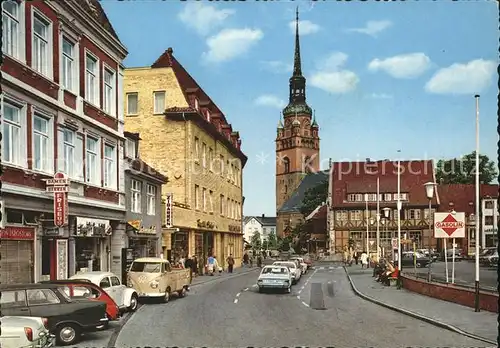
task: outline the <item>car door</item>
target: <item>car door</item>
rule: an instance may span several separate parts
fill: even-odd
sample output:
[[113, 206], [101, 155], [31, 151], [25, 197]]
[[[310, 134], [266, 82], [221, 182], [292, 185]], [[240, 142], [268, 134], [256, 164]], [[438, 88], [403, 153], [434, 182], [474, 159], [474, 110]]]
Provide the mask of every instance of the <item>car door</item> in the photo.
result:
[[1, 311], [3, 316], [31, 316], [31, 312], [27, 304], [26, 298], [26, 294], [25, 290], [14, 290], [10, 291], [2, 291], [1, 295], [0, 300]]
[[124, 296], [124, 292], [125, 286], [122, 285], [118, 277], [114, 276], [110, 276], [111, 287], [115, 296], [114, 300], [117, 304], [120, 307], [124, 306], [125, 301]]
[[99, 285], [117, 304], [119, 306], [121, 305], [116, 297], [116, 289], [115, 289], [111, 286], [111, 282], [108, 276], [101, 278]]

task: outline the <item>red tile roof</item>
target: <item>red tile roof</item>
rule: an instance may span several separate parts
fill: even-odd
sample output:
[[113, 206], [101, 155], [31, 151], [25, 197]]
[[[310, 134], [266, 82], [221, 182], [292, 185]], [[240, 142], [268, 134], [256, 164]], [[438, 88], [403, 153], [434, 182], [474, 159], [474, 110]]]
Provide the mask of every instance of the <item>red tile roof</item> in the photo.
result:
[[97, 20], [103, 27], [107, 31], [116, 39], [120, 42], [120, 40], [117, 34], [107, 16], [99, 1], [97, 0], [83, 0], [75, 2], [80, 5], [83, 9]]
[[[332, 163], [331, 175], [333, 176], [332, 185], [332, 203], [334, 207], [352, 207], [359, 206], [359, 202], [353, 203], [347, 202], [347, 195], [350, 193], [376, 193], [377, 189], [377, 177], [379, 178], [380, 186], [380, 193], [397, 193], [397, 175], [398, 171], [397, 162], [389, 161], [375, 161], [371, 162], [336, 162]], [[409, 193], [409, 205], [428, 205], [424, 183], [429, 182], [435, 182], [434, 168], [433, 161], [429, 160], [417, 160], [413, 161], [401, 161], [401, 193]], [[439, 194], [434, 194], [433, 205], [439, 204]], [[381, 202], [380, 206], [388, 205], [384, 202]], [[376, 204], [370, 202], [370, 206]]]
[[[459, 212], [465, 212], [467, 215], [475, 212], [475, 185], [471, 184], [449, 184], [447, 185], [439, 185], [438, 189], [440, 201], [439, 211], [446, 212], [452, 210]], [[493, 198], [497, 198], [499, 194], [499, 186], [496, 184], [482, 184], [480, 187], [480, 197], [483, 198], [489, 196]]]

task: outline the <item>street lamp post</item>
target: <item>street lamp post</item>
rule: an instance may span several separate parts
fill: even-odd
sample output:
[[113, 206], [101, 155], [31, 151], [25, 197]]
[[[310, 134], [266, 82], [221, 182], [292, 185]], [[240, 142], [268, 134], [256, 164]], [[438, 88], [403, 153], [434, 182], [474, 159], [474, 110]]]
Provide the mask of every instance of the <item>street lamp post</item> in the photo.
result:
[[380, 217], [380, 181], [378, 176], [377, 178], [377, 209], [376, 220], [377, 224], [376, 229], [376, 247], [377, 263], [380, 262], [380, 232], [379, 228], [381, 215]]
[[429, 257], [428, 275], [427, 279], [429, 283], [431, 280], [431, 267], [432, 263], [431, 244], [432, 225], [433, 219], [431, 212], [432, 212], [432, 200], [434, 196], [434, 192], [436, 184], [436, 183], [432, 182], [428, 182], [424, 184], [426, 192], [426, 195], [429, 201], [428, 214], [429, 214], [428, 219], [429, 217], [429, 247], [428, 251]]
[[[384, 223], [385, 229], [386, 239], [387, 237], [388, 225], [390, 214], [391, 209], [387, 207], [386, 207], [382, 209], [384, 220], [385, 218], [385, 225]], [[392, 233], [391, 235], [391, 249], [392, 247]]]
[[480, 275], [479, 268], [479, 251], [480, 211], [480, 203], [479, 199], [480, 193], [479, 188], [480, 190], [479, 169], [480, 171], [479, 162], [479, 100], [480, 96], [475, 94], [476, 106], [476, 125], [475, 136], [476, 140], [475, 167], [475, 199], [476, 203], [475, 228], [475, 291], [475, 312], [480, 312], [479, 293], [479, 279]]
[[[401, 251], [401, 214], [402, 204], [400, 194], [401, 196], [401, 175], [400, 160], [398, 157], [397, 188], [397, 214], [398, 214], [397, 218], [398, 240], [398, 269], [400, 273], [401, 271], [401, 266], [402, 268], [401, 259], [402, 254]], [[400, 150], [398, 150], [398, 153], [400, 153]]]

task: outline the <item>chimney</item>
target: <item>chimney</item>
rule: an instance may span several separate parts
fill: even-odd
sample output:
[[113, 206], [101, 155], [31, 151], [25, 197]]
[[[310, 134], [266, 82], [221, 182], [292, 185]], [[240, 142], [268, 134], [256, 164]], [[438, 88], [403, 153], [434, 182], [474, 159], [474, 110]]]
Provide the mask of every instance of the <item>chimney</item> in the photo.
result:
[[265, 216], [265, 214], [261, 214], [263, 215], [260, 217], [264, 218]]
[[371, 159], [370, 158], [366, 158], [366, 162], [369, 163], [371, 162]]

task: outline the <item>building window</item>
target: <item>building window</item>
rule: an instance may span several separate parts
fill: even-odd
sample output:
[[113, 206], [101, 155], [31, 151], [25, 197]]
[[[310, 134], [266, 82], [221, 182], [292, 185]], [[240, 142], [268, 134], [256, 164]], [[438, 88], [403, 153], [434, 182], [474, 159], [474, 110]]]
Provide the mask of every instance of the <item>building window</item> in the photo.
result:
[[207, 147], [205, 143], [203, 143], [202, 146], [202, 165], [205, 169], [206, 167], [206, 159], [207, 151]]
[[230, 198], [227, 198], [226, 203], [226, 210], [225, 214], [228, 219], [231, 215], [230, 216], [231, 207], [230, 202]]
[[20, 20], [20, 4], [15, 1], [2, 1], [2, 27], [3, 53], [19, 59], [20, 57], [20, 43], [24, 38], [21, 37]]
[[493, 201], [485, 201], [485, 209], [493, 209], [494, 207]]
[[17, 107], [5, 102], [3, 103], [2, 138], [2, 161], [15, 165], [24, 166], [25, 164], [25, 144], [26, 144], [24, 135], [26, 131], [25, 124], [25, 120], [26, 116], [25, 112], [25, 108]]
[[165, 111], [166, 106], [165, 101], [165, 93], [164, 91], [160, 91], [158, 92], [154, 92], [154, 114], [163, 114]]
[[125, 142], [126, 146], [126, 149], [125, 149], [127, 157], [133, 159], [137, 158], [137, 150], [136, 141], [127, 138]]
[[206, 118], [209, 123], [211, 119], [211, 115], [210, 110], [207, 110], [206, 113]]
[[115, 146], [110, 145], [105, 143], [104, 150], [104, 187], [116, 189], [116, 159]]
[[200, 138], [196, 137], [194, 139], [194, 157], [196, 161], [198, 161], [200, 157], [200, 152], [199, 139]]
[[147, 186], [147, 214], [150, 215], [155, 215], [156, 211], [156, 194], [157, 190], [156, 186], [149, 184]]
[[199, 110], [199, 102], [198, 98], [195, 98], [194, 101], [194, 106], [195, 110]]
[[75, 132], [68, 129], [59, 129], [58, 136], [58, 141], [59, 145], [58, 150], [58, 170], [61, 171], [70, 177], [74, 178], [76, 173], [75, 167], [79, 162], [75, 162], [76, 148], [76, 137]]
[[[424, 219], [429, 219], [429, 209], [424, 209]], [[433, 219], [434, 217], [435, 209], [431, 209], [431, 213], [430, 217]], [[396, 216], [397, 216], [397, 214], [393, 215]]]
[[290, 171], [290, 162], [289, 158], [285, 157], [283, 160], [284, 166], [284, 173], [289, 173]]
[[207, 211], [207, 192], [206, 188], [203, 188], [202, 191], [202, 197], [203, 211]]
[[50, 48], [49, 42], [51, 31], [50, 23], [43, 19], [37, 14], [35, 13], [33, 17], [33, 34], [32, 57], [32, 66], [34, 70], [46, 76], [51, 77], [51, 73], [50, 69], [52, 66], [49, 53]]
[[224, 176], [224, 156], [222, 155], [221, 154], [219, 159], [220, 161], [220, 166], [219, 171], [220, 169], [220, 175], [223, 176]]
[[362, 211], [358, 210], [354, 210], [352, 211], [351, 212], [351, 219], [349, 220], [356, 221], [361, 221], [362, 219]]
[[199, 185], [195, 185], [194, 196], [195, 209], [199, 209], [200, 208], [199, 205]]
[[37, 115], [33, 117], [33, 150], [34, 155], [33, 162], [33, 169], [41, 171], [50, 173], [53, 169], [53, 162], [48, 154], [52, 153], [52, 145], [50, 141], [50, 120], [44, 117]]
[[220, 197], [220, 215], [224, 215], [224, 195], [221, 194]]
[[213, 213], [213, 193], [214, 193], [211, 189], [209, 192], [209, 212]]
[[85, 97], [88, 101], [96, 106], [99, 106], [99, 95], [98, 72], [98, 60], [87, 53], [86, 58], [86, 79], [85, 83], [86, 87]]
[[490, 226], [494, 225], [494, 220], [493, 216], [485, 216], [484, 219], [485, 222], [484, 223], [485, 225]]
[[131, 212], [136, 213], [141, 213], [141, 181], [131, 179]]
[[100, 185], [100, 181], [98, 161], [99, 155], [98, 157], [99, 151], [99, 142], [96, 138], [87, 137], [86, 142], [86, 182], [96, 185]]
[[128, 93], [126, 94], [127, 98], [127, 110], [126, 114], [129, 115], [137, 115], [138, 113], [138, 93]]
[[213, 171], [213, 167], [214, 153], [212, 148], [209, 148], [208, 158], [209, 164], [209, 170], [212, 171]]
[[62, 39], [62, 73], [61, 80], [62, 86], [66, 89], [71, 91], [76, 92], [76, 82], [77, 72], [75, 62], [75, 47], [74, 43], [70, 41], [64, 36]]
[[103, 96], [103, 110], [108, 114], [115, 117], [115, 73], [111, 70], [105, 67], [104, 72], [104, 76], [103, 83], [104, 87]]
[[418, 209], [410, 209], [409, 211], [408, 218], [412, 220], [419, 220], [421, 216], [421, 211]]

